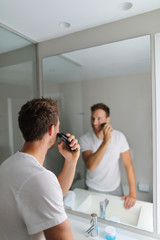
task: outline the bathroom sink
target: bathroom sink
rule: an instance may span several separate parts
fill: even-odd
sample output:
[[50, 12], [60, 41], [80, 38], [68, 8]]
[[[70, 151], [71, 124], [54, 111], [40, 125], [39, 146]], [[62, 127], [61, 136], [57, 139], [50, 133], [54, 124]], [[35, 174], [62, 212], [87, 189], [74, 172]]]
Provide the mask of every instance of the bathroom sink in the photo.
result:
[[90, 238], [84, 236], [84, 234], [76, 232], [73, 231], [73, 235], [75, 240], [89, 240]]
[[107, 195], [103, 194], [99, 196], [92, 194], [90, 194], [76, 210], [77, 211], [83, 212], [89, 214], [94, 213], [92, 212], [97, 213], [98, 216], [100, 216], [100, 210], [99, 205], [100, 201], [104, 201], [107, 198], [109, 201], [109, 203], [106, 209], [105, 215], [106, 213], [106, 219], [109, 220], [116, 221], [130, 225], [137, 226], [141, 210], [142, 206], [140, 204], [136, 203], [135, 206], [129, 209], [125, 209], [124, 206], [124, 201], [120, 199], [122, 198], [117, 196]]

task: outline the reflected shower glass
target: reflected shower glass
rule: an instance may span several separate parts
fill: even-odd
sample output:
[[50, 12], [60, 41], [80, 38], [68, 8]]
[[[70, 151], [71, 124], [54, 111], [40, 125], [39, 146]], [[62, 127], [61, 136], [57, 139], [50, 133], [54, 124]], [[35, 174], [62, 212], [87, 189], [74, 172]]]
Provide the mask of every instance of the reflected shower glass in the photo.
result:
[[[50, 97], [58, 101], [59, 107], [60, 128], [60, 132], [66, 133], [70, 133], [74, 135], [78, 138], [82, 135], [83, 131], [83, 122], [82, 99], [82, 66], [78, 62], [70, 60], [69, 58], [61, 56], [54, 56], [43, 59], [43, 75], [44, 97]], [[59, 153], [56, 146], [48, 152], [47, 157], [46, 163], [46, 167], [51, 170], [57, 175], [61, 170], [63, 165], [63, 157]], [[83, 164], [82, 161], [78, 161], [77, 169], [83, 168]], [[53, 161], [53, 155], [55, 159], [58, 158], [58, 165], [56, 161]]]
[[32, 98], [36, 95], [36, 50], [35, 45], [31, 42], [1, 27], [0, 28], [0, 36], [1, 34], [0, 43], [0, 102], [0, 153], [1, 151], [0, 160], [0, 164], [9, 156], [17, 151], [21, 148], [24, 141], [18, 126], [18, 113], [22, 105], [28, 100]]

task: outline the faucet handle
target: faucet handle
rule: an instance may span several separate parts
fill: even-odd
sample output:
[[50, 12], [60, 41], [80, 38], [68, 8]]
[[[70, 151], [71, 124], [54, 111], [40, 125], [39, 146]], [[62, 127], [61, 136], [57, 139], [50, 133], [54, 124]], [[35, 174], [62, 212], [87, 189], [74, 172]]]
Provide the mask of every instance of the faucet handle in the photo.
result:
[[109, 201], [106, 197], [105, 202], [106, 208], [109, 203]]
[[91, 223], [95, 223], [97, 220], [97, 214], [96, 213], [92, 213], [91, 216], [90, 224]]
[[106, 197], [106, 199], [102, 201], [100, 201], [100, 217], [104, 219], [106, 218], [106, 214], [105, 211], [106, 213], [106, 208], [109, 203], [109, 201]]
[[92, 217], [97, 217], [97, 214], [96, 213], [92, 213], [91, 216]]
[[97, 214], [96, 213], [92, 213], [91, 216], [91, 218], [90, 223], [94, 225], [95, 227], [97, 224]]

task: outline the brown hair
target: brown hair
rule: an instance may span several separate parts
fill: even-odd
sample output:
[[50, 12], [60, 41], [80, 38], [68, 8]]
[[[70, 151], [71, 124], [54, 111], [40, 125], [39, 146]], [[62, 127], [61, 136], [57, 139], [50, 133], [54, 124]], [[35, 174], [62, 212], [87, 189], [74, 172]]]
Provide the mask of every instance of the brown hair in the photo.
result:
[[58, 117], [59, 113], [58, 112], [58, 102], [50, 98], [38, 98], [27, 102], [27, 103], [22, 106], [19, 115], [18, 119], [19, 127], [26, 142], [28, 142], [36, 140], [41, 140], [44, 135], [48, 130], [51, 125], [57, 125]]
[[93, 104], [95, 105], [91, 106], [91, 112], [94, 112], [96, 110], [101, 109], [105, 111], [106, 112], [106, 116], [109, 117], [110, 115], [110, 110], [108, 106], [102, 103], [96, 103], [98, 104]]

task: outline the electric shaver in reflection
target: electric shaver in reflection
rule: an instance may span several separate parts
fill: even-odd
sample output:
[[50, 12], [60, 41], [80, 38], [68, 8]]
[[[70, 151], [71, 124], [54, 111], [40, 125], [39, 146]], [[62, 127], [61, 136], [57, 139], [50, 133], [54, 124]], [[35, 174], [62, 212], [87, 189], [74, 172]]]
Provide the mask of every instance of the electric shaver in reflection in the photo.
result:
[[72, 151], [77, 151], [77, 149], [71, 150], [70, 143], [72, 142], [68, 141], [68, 137], [63, 133], [57, 133], [57, 135], [60, 139], [61, 137], [61, 139], [65, 144], [66, 142], [67, 147]]
[[107, 122], [105, 122], [101, 124], [101, 127], [104, 127], [106, 123]]

